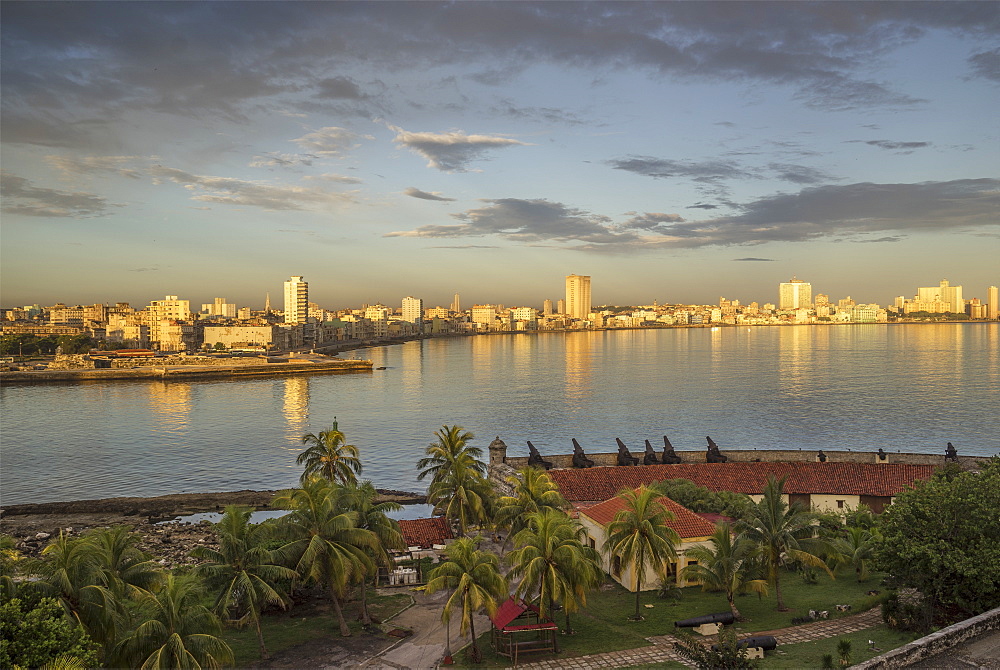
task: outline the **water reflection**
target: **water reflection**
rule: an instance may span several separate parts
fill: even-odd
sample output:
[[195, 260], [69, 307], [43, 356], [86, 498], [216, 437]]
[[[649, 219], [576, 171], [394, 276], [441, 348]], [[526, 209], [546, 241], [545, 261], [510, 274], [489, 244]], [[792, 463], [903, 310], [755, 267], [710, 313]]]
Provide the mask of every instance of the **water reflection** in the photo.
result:
[[565, 336], [565, 397], [569, 412], [580, 412], [584, 407], [584, 400], [590, 396], [593, 390], [592, 385], [592, 375], [593, 359], [596, 333], [572, 333]]
[[188, 429], [192, 407], [192, 389], [190, 383], [166, 382], [152, 382], [144, 386], [147, 392], [150, 411], [157, 418], [156, 425], [156, 430], [169, 434], [182, 434]]
[[301, 437], [309, 432], [308, 428], [309, 424], [310, 376], [289, 376], [284, 381], [284, 390], [282, 410], [286, 425], [289, 442], [297, 446], [285, 449], [291, 451], [300, 451]]

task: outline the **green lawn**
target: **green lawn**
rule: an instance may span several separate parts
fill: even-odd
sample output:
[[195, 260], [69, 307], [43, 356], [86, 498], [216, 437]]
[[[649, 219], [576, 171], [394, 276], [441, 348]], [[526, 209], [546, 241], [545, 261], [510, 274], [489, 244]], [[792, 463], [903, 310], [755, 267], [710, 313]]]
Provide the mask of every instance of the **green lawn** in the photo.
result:
[[[852, 644], [851, 663], [860, 663], [887, 651], [901, 646], [922, 636], [916, 633], [892, 630], [882, 624], [880, 626], [851, 634], [807, 643], [779, 646], [776, 650], [766, 653], [762, 670], [783, 668], [800, 669], [814, 668], [818, 669], [822, 667], [822, 657], [826, 654], [832, 655], [835, 667], [840, 667], [837, 652], [837, 644], [840, 639], [850, 639]], [[868, 640], [873, 640], [878, 651], [870, 649]]]
[[[263, 635], [269, 653], [273, 654], [319, 638], [325, 638], [331, 635], [339, 636], [339, 623], [333, 610], [325, 608], [323, 612], [311, 612], [304, 616], [295, 612], [270, 614], [263, 619]], [[255, 630], [251, 625], [240, 629], [228, 628], [224, 631], [223, 638], [233, 650], [236, 667], [244, 667], [259, 660], [259, 646]], [[369, 602], [372, 615], [383, 621], [399, 612], [413, 601], [407, 593], [378, 596], [372, 589], [369, 593]], [[361, 632], [361, 626], [355, 615], [356, 611], [353, 606], [345, 610], [345, 617], [353, 635]]]
[[[712, 613], [729, 611], [724, 594], [704, 592], [698, 587], [685, 588], [679, 601], [658, 599], [652, 590], [640, 595], [640, 609], [646, 620], [636, 623], [628, 620], [635, 610], [635, 595], [613, 582], [603, 590], [589, 593], [586, 610], [571, 615], [571, 623], [577, 634], [571, 636], [559, 635], [561, 658], [640, 647], [650, 644], [645, 638], [674, 632], [674, 621]], [[852, 570], [844, 568], [833, 581], [826, 575], [821, 576], [817, 584], [807, 584], [796, 574], [785, 573], [782, 578], [782, 592], [789, 612], [776, 612], [774, 594], [761, 598], [754, 594], [737, 597], [737, 606], [748, 621], [736, 625], [739, 635], [790, 627], [792, 617], [805, 616], [809, 609], [829, 610], [831, 619], [860, 612], [877, 604], [878, 598], [864, 595], [868, 590], [880, 588], [881, 575], [873, 575], [867, 582], [857, 583]], [[509, 665], [509, 660], [495, 655], [489, 645], [490, 637], [488, 632], [480, 637], [480, 646], [484, 654], [484, 663], [478, 667], [503, 667]], [[851, 613], [843, 614], [836, 612], [836, 604], [851, 604]], [[455, 659], [461, 665], [470, 666], [464, 653]], [[562, 629], [565, 624], [564, 614], [558, 613], [555, 619]], [[526, 658], [525, 662], [547, 657], [539, 653]]]

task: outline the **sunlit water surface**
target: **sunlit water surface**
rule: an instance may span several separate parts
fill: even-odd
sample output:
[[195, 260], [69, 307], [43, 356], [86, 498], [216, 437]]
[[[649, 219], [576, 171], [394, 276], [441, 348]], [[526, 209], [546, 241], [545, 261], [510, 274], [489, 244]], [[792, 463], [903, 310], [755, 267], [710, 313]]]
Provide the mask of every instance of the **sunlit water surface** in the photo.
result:
[[358, 374], [188, 382], [105, 382], [70, 385], [9, 386], [0, 390], [2, 408], [1, 504], [250, 489], [275, 489], [294, 485], [302, 469], [294, 463], [304, 434], [329, 428], [335, 415], [349, 442], [360, 447], [365, 475], [380, 487], [423, 492], [427, 482], [417, 482], [415, 464], [441, 424], [460, 424], [477, 435], [473, 443], [484, 448], [497, 435], [509, 445], [511, 455], [526, 454], [528, 438], [544, 453], [569, 453], [573, 436], [589, 451], [615, 451], [615, 436], [641, 451], [644, 438], [659, 446], [665, 433], [677, 449], [703, 449], [708, 434], [724, 449], [855, 449], [941, 453], [949, 440], [965, 455], [992, 455], [1000, 450], [995, 418], [1000, 402], [1000, 324], [963, 324], [814, 326], [645, 330], [486, 336], [429, 340], [351, 353], [388, 369]]

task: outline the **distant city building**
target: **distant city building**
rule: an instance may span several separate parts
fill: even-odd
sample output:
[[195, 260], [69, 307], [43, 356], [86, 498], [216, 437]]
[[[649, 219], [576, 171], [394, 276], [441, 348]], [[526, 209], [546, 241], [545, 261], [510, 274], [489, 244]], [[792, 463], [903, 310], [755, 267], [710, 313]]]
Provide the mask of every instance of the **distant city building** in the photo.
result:
[[289, 280], [284, 282], [284, 323], [288, 324], [305, 323], [308, 318], [308, 283], [304, 281], [302, 276], [292, 276]]
[[990, 286], [987, 290], [987, 318], [993, 320], [1000, 318], [1000, 289], [996, 286]]
[[421, 326], [423, 322], [423, 315], [424, 311], [422, 299], [409, 296], [402, 299], [401, 312], [401, 316], [402, 320]]
[[812, 288], [810, 283], [798, 279], [793, 276], [790, 282], [779, 283], [779, 300], [778, 307], [782, 310], [792, 310], [802, 308], [809, 308], [812, 304]]
[[497, 316], [496, 306], [491, 304], [485, 304], [483, 305], [473, 305], [471, 312], [472, 322], [476, 324], [484, 325], [488, 328], [493, 326]]
[[938, 287], [919, 287], [916, 300], [919, 305], [914, 311], [943, 312], [961, 313], [965, 311], [965, 306], [962, 294], [962, 286], [951, 286], [947, 279], [942, 279]]
[[227, 303], [225, 298], [216, 297], [213, 303], [202, 304], [202, 313], [212, 316], [216, 316], [228, 318], [235, 318], [237, 313], [237, 308], [236, 304]]
[[461, 312], [461, 306], [460, 297], [459, 293], [455, 293], [452, 303], [450, 308], [452, 312], [459, 313]]
[[544, 316], [549, 316], [553, 314], [553, 303], [551, 299], [545, 299], [543, 303], [543, 308], [542, 312]]
[[583, 320], [587, 319], [592, 310], [591, 299], [591, 276], [582, 276], [573, 274], [566, 277], [566, 304], [567, 314], [573, 318]]
[[557, 301], [557, 305], [556, 309], [558, 314], [566, 314], [566, 302], [564, 299], [560, 299]]

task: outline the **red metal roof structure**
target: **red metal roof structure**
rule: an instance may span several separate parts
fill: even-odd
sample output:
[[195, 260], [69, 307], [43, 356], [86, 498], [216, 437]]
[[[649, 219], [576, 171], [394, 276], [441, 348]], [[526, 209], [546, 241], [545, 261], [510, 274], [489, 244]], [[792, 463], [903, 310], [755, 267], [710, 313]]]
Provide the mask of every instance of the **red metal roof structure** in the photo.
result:
[[[715, 530], [715, 525], [667, 497], [661, 497], [656, 500], [668, 511], [674, 515], [674, 519], [667, 522], [667, 526], [675, 530], [682, 539], [706, 537], [712, 535]], [[617, 495], [599, 504], [589, 507], [579, 513], [589, 517], [602, 526], [606, 526], [613, 521], [617, 512], [625, 508], [625, 501]]]
[[605, 501], [617, 495], [620, 491], [663, 480], [683, 478], [714, 491], [727, 491], [755, 495], [762, 494], [769, 475], [787, 478], [784, 488], [785, 494], [823, 494], [889, 497], [897, 495], [918, 480], [930, 479], [937, 466], [930, 465], [885, 464], [785, 462], [736, 462], [708, 464], [644, 465], [626, 467], [598, 467], [583, 469], [555, 469], [548, 472], [562, 494], [570, 502]]
[[436, 544], [445, 544], [446, 540], [453, 539], [454, 535], [445, 517], [434, 517], [422, 519], [402, 520], [398, 521], [402, 534], [408, 546], [413, 547], [429, 548]]
[[500, 605], [496, 612], [491, 618], [494, 627], [501, 630], [554, 629], [559, 628], [550, 621], [537, 624], [509, 626], [515, 619], [529, 612], [540, 617], [540, 611], [538, 607], [522, 600], [515, 601], [512, 596]]

